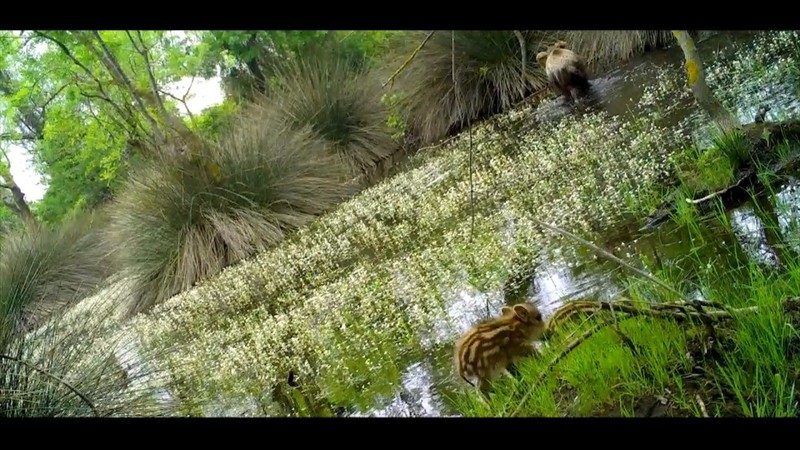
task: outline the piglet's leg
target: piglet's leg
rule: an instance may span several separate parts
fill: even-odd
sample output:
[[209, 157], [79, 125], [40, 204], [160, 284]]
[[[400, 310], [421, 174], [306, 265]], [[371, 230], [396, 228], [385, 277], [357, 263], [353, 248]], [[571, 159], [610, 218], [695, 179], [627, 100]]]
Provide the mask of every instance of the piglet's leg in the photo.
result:
[[521, 356], [525, 357], [538, 356], [536, 357], [541, 356], [541, 353], [537, 347], [531, 343], [529, 343], [525, 345], [521, 351]]
[[489, 401], [488, 394], [490, 386], [489, 382], [482, 378], [479, 378], [476, 387], [479, 393], [479, 397], [482, 401], [488, 405]]

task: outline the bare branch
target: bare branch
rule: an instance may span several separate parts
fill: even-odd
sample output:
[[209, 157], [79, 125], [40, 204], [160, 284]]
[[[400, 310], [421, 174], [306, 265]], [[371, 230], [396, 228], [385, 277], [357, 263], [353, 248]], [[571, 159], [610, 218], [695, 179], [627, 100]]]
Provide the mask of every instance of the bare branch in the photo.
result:
[[430, 32], [422, 42], [406, 60], [392, 75], [392, 76], [381, 86], [385, 88], [391, 82], [392, 86], [395, 79], [410, 63], [436, 31], [436, 30]]
[[10, 168], [11, 163], [6, 151], [5, 148], [1, 147], [0, 148], [0, 154], [1, 152], [6, 161], [6, 163]]
[[142, 45], [142, 49], [140, 50], [129, 33], [126, 29], [126, 33], [134, 47], [143, 57], [145, 62], [145, 69], [151, 83], [151, 87], [157, 103], [163, 114], [166, 116], [167, 112], [160, 97], [159, 93], [158, 85], [155, 79], [155, 77], [152, 71], [152, 67], [149, 59], [148, 50], [141, 35], [141, 32], [137, 30], [136, 32], [140, 42]]
[[195, 81], [196, 77], [195, 75], [192, 75], [189, 85], [186, 91], [183, 96], [184, 101], [188, 96]]
[[162, 94], [172, 98], [179, 102], [183, 104], [189, 116], [194, 124], [195, 120], [194, 116], [189, 108], [184, 95], [184, 98], [180, 98], [166, 91], [160, 90], [159, 92]]
[[[147, 135], [146, 130], [142, 127], [140, 123], [130, 111], [126, 111], [122, 114], [114, 115], [107, 115], [107, 118], [123, 130], [130, 136], [136, 136], [138, 130], [142, 130], [142, 135]], [[80, 94], [85, 97], [98, 99], [107, 102], [121, 111], [123, 110], [110, 99], [101, 96], [80, 91]], [[107, 126], [104, 123], [94, 112], [93, 108], [89, 104], [89, 110], [93, 117], [105, 127]]]
[[44, 103], [41, 107], [44, 110], [48, 107], [51, 102], [65, 89], [69, 86], [69, 84], [65, 84], [49, 97]]
[[[89, 39], [82, 39], [87, 47], [106, 67], [117, 82], [126, 87], [133, 97], [141, 112], [150, 123], [153, 128], [153, 133], [155, 133], [161, 143], [164, 141], [164, 137], [159, 128], [157, 122], [149, 113], [140, 96], [138, 91], [132, 84], [119, 65], [97, 30], [93, 30], [91, 33], [104, 51], [101, 53]], [[84, 38], [81, 34], [80, 38]]]

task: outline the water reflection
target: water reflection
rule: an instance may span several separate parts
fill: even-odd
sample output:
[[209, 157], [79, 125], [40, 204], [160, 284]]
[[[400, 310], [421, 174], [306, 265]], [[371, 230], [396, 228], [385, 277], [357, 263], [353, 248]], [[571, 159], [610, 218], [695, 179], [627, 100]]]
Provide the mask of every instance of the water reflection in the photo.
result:
[[768, 243], [763, 223], [755, 213], [752, 207], [746, 206], [731, 212], [732, 224], [734, 233], [742, 247], [750, 258], [760, 263], [775, 266], [779, 265], [779, 258], [775, 251]]
[[366, 413], [353, 413], [349, 417], [429, 417], [452, 416], [443, 412], [446, 408], [439, 394], [434, 387], [435, 381], [429, 363], [423, 362], [414, 363], [404, 371], [400, 387], [393, 398], [384, 407], [373, 409]]
[[776, 213], [778, 217], [778, 226], [781, 233], [785, 238], [788, 246], [796, 252], [800, 252], [800, 233], [798, 227], [798, 217], [800, 214], [800, 188], [796, 179], [790, 179], [781, 191], [775, 195], [776, 209]]

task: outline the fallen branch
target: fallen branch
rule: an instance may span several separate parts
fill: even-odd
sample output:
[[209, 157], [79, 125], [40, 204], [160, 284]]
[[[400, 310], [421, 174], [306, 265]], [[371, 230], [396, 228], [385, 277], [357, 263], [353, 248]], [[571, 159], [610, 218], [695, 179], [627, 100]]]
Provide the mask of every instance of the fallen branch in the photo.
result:
[[[697, 309], [696, 303], [703, 303], [694, 301], [686, 302], [652, 303], [640, 302], [642, 306], [637, 307], [635, 301], [622, 297], [614, 302], [584, 300], [572, 301], [556, 310], [548, 320], [547, 328], [549, 333], [553, 332], [558, 322], [580, 313], [593, 313], [604, 310], [624, 313], [633, 316], [646, 316], [666, 318], [672, 318], [681, 321], [691, 318], [700, 320], [706, 323], [710, 320], [730, 319], [734, 314], [757, 311], [756, 306], [742, 308], [730, 310], [726, 308], [717, 310], [707, 311], [702, 310], [690, 312], [689, 308]], [[705, 302], [707, 307], [711, 302]]]
[[705, 202], [725, 194], [732, 190], [740, 187], [742, 183], [746, 181], [748, 185], [752, 184], [752, 178], [755, 174], [755, 170], [749, 169], [745, 174], [745, 175], [738, 180], [733, 184], [728, 186], [721, 190], [712, 193], [698, 199], [693, 199], [685, 198], [686, 202], [690, 204], [697, 204]]
[[587, 340], [596, 333], [607, 326], [612, 325], [614, 322], [610, 320], [603, 323], [597, 324], [569, 343], [566, 348], [557, 355], [540, 374], [536, 382], [525, 394], [515, 410], [512, 412], [511, 416], [517, 416], [525, 403], [533, 392], [535, 387], [536, 386], [542, 383], [547, 376], [557, 364], [582, 343]]
[[430, 32], [422, 42], [406, 60], [392, 75], [392, 76], [381, 86], [385, 88], [388, 84], [393, 83], [395, 78], [406, 68], [435, 32], [436, 30]]

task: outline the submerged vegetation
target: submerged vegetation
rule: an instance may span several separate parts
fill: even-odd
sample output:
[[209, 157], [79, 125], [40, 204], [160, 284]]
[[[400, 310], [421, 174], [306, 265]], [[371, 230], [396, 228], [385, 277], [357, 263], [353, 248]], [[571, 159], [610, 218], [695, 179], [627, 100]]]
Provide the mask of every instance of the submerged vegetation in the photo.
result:
[[[178, 64], [190, 51], [155, 34], [102, 35], [116, 53], [131, 50], [132, 89], [97, 93], [109, 102], [139, 100], [147, 114], [126, 113], [102, 124], [150, 130], [146, 141], [119, 154], [119, 167], [104, 159], [75, 167], [107, 166], [112, 193], [102, 208], [109, 220], [50, 229], [18, 222], [0, 243], [0, 332], [0, 415], [214, 415], [707, 416], [797, 416], [800, 239], [797, 235], [794, 169], [800, 134], [768, 127], [718, 134], [689, 91], [679, 47], [671, 60], [634, 66], [623, 77], [595, 75], [596, 102], [581, 110], [553, 102], [535, 52], [562, 37], [596, 66], [627, 60], [647, 49], [675, 44], [670, 31], [546, 31], [364, 32], [212, 32], [196, 46], [198, 53]], [[709, 90], [743, 123], [750, 124], [761, 106], [769, 106], [766, 120], [796, 120], [800, 36], [793, 32], [768, 32], [714, 53], [701, 50]], [[566, 311], [543, 343], [541, 357], [522, 360], [514, 377], [497, 380], [486, 403], [454, 373], [452, 343], [473, 324], [531, 296], [547, 318]], [[237, 93], [180, 128], [173, 103], [159, 104], [140, 88], [217, 63]], [[78, 60], [92, 61], [88, 35], [48, 34], [75, 48]], [[358, 175], [386, 169], [399, 150], [411, 155], [379, 183], [358, 184]], [[166, 52], [159, 70], [135, 72], [153, 61], [142, 48]], [[724, 193], [745, 177], [750, 183], [735, 199]], [[80, 78], [78, 89], [97, 89], [96, 84]], [[658, 213], [667, 217], [659, 227], [652, 224]], [[8, 100], [21, 112], [21, 96]], [[48, 221], [61, 209], [47, 206]]]

